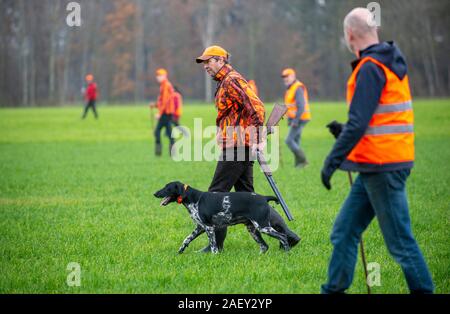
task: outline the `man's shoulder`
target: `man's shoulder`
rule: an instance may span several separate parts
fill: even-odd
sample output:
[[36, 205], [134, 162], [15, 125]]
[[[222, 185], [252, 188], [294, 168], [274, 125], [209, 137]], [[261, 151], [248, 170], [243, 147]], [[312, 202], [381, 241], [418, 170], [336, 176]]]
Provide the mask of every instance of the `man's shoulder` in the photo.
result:
[[246, 81], [244, 77], [239, 72], [234, 69], [233, 69], [225, 79], [228, 80], [242, 80]]

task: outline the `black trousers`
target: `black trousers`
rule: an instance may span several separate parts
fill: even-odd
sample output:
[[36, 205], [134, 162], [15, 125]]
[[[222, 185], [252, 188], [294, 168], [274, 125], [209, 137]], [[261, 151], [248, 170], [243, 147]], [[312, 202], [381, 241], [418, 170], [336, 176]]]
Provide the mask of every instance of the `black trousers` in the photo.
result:
[[[245, 161], [237, 161], [237, 151], [235, 148], [233, 152], [228, 152], [230, 157], [234, 155], [234, 160], [230, 161], [229, 159], [219, 160], [212, 181], [208, 190], [210, 192], [230, 192], [233, 186], [236, 192], [254, 192], [253, 179], [253, 168], [254, 162], [251, 157], [249, 148], [245, 150]], [[281, 231], [289, 230], [286, 224], [280, 215], [272, 208], [270, 218], [271, 224], [276, 230]], [[215, 233], [217, 246], [218, 246], [219, 250], [223, 250], [224, 241], [227, 234], [227, 227], [223, 228], [217, 229]], [[225, 153], [225, 150], [222, 155]]]
[[170, 144], [174, 144], [174, 140], [171, 138], [172, 128], [172, 116], [167, 114], [162, 114], [158, 121], [158, 123], [154, 132], [154, 133], [156, 140], [156, 144], [160, 144], [161, 142], [161, 132], [164, 127], [165, 129], [165, 133], [168, 138], [169, 138], [170, 142]]
[[89, 100], [85, 106], [82, 118], [84, 119], [85, 118], [87, 114], [89, 109], [91, 108], [94, 114], [95, 118], [98, 118], [98, 115], [96, 109], [96, 100]]

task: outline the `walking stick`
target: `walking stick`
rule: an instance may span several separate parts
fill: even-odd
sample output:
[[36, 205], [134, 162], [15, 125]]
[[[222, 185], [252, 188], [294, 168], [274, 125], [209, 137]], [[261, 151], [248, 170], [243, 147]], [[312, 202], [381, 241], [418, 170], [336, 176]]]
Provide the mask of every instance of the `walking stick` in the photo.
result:
[[[360, 244], [361, 258], [362, 260], [365, 277], [365, 281], [367, 289], [367, 293], [371, 295], [371, 291], [370, 286], [367, 281], [368, 275], [366, 259], [365, 253], [364, 244], [362, 236], [361, 237]], [[348, 171], [348, 176], [350, 187], [353, 185], [353, 180], [352, 175], [350, 171]]]

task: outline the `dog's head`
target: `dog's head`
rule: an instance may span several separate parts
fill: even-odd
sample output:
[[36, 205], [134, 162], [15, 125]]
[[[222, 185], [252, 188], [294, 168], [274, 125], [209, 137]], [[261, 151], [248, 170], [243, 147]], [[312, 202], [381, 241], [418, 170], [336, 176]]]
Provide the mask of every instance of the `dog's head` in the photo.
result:
[[177, 201], [178, 197], [183, 195], [185, 191], [185, 185], [180, 182], [176, 181], [178, 182], [172, 182], [167, 184], [165, 187], [158, 191], [154, 193], [154, 196], [158, 198], [162, 198], [162, 200], [160, 204], [161, 206], [165, 206], [172, 202], [173, 202]]

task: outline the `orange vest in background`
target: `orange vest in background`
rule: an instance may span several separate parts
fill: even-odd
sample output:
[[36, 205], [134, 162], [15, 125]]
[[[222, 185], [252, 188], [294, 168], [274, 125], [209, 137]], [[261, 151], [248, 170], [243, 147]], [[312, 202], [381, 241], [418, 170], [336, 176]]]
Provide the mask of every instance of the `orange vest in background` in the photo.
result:
[[386, 79], [386, 83], [383, 89], [380, 97], [379, 104], [374, 114], [364, 135], [346, 158], [350, 161], [357, 163], [366, 163], [380, 165], [391, 163], [408, 163], [414, 161], [414, 143], [412, 98], [410, 92], [408, 76], [406, 75], [402, 80], [386, 66], [377, 60], [371, 57], [365, 57], [358, 64], [351, 75], [347, 83], [347, 102], [350, 106], [355, 91], [357, 76], [362, 65], [369, 61], [374, 63], [380, 67], [384, 72]]
[[286, 114], [288, 118], [295, 119], [297, 111], [295, 95], [298, 88], [302, 88], [303, 90], [305, 104], [304, 111], [301, 116], [299, 120], [307, 121], [311, 120], [311, 115], [309, 101], [308, 93], [305, 85], [301, 82], [297, 80], [289, 87], [285, 93], [284, 101], [288, 108], [287, 112]]

